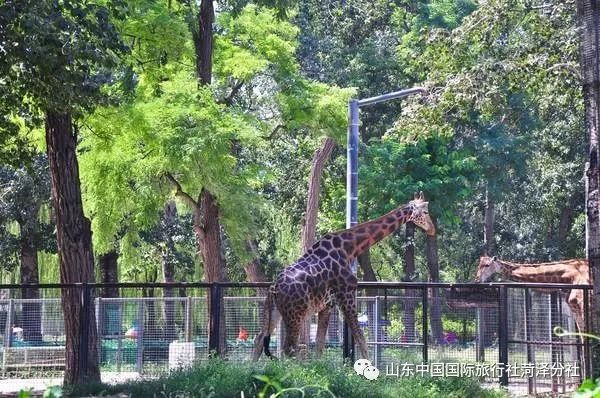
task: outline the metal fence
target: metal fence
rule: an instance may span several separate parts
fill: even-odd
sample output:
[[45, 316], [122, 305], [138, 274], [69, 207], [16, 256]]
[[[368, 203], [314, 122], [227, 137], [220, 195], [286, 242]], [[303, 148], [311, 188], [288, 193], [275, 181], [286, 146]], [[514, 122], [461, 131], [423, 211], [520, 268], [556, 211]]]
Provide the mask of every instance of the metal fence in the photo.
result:
[[[358, 295], [359, 322], [367, 339], [372, 361], [386, 377], [401, 377], [420, 374], [475, 377], [481, 380], [519, 387], [528, 393], [571, 390], [590, 369], [589, 341], [575, 336], [556, 336], [552, 329], [557, 326], [570, 331], [576, 331], [574, 319], [564, 297], [570, 285], [505, 283], [471, 284], [365, 282], [359, 284]], [[101, 371], [105, 373], [154, 376], [186, 364], [209, 359], [209, 353], [237, 361], [250, 361], [253, 339], [262, 327], [264, 297], [269, 283], [175, 283], [171, 284], [101, 284], [18, 286], [8, 285], [0, 286], [0, 378], [58, 376], [64, 370], [65, 356], [64, 316], [60, 297], [62, 289], [75, 289], [87, 311], [95, 310]], [[351, 357], [354, 351], [340, 312], [334, 311], [329, 325], [324, 356], [340, 363], [345, 355]], [[271, 341], [273, 351], [280, 355], [284, 328], [279, 324]], [[310, 319], [309, 350], [315, 347], [316, 315]], [[583, 292], [585, 313], [588, 314], [590, 286], [577, 285]], [[83, 327], [81, 339], [87, 342], [87, 329]], [[109, 291], [114, 297], [99, 297]]]

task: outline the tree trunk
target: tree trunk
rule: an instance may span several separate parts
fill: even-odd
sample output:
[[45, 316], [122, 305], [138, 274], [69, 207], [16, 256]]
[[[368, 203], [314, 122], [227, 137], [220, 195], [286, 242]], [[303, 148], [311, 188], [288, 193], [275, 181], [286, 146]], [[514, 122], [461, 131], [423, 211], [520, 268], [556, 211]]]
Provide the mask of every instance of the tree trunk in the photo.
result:
[[[39, 283], [35, 225], [37, 224], [38, 209], [34, 209], [34, 211], [30, 213], [31, 219], [20, 225], [20, 255], [21, 259], [20, 276], [20, 284], [37, 284]], [[23, 340], [37, 342], [42, 341], [41, 326], [41, 302], [25, 302], [23, 305], [23, 317], [21, 325], [23, 329]], [[39, 288], [22, 288], [22, 299], [39, 299]]]
[[[219, 208], [215, 198], [208, 190], [203, 188], [198, 199], [199, 206], [197, 206], [194, 212], [193, 222], [198, 248], [202, 258], [204, 269], [204, 282], [218, 282], [227, 280], [222, 245], [219, 217]], [[222, 354], [226, 351], [226, 344], [225, 321], [224, 305], [221, 305], [221, 310], [219, 332], [220, 330], [219, 340]], [[212, 298], [209, 291], [207, 294], [209, 304]]]
[[[175, 244], [172, 235], [174, 231], [177, 220], [177, 209], [174, 201], [169, 201], [165, 206], [162, 220], [163, 226], [162, 230], [164, 234], [163, 240], [166, 244], [162, 251], [162, 262], [163, 282], [168, 283], [175, 282], [175, 266], [173, 262], [175, 251]], [[172, 299], [175, 295], [175, 289], [167, 286], [163, 291], [164, 299], [163, 314], [165, 323], [164, 334], [164, 340], [171, 341], [177, 338], [175, 322], [175, 303]]]
[[[113, 250], [99, 256], [99, 261], [101, 276], [101, 283], [118, 283], [118, 255], [117, 251], [113, 249]], [[119, 297], [119, 291], [118, 287], [105, 287], [102, 289], [101, 296], [103, 298], [115, 298]]]
[[484, 247], [485, 255], [491, 256], [495, 254], [494, 235], [495, 207], [495, 202], [491, 196], [489, 188], [489, 184], [487, 184], [485, 194], [484, 226]]
[[[405, 329], [404, 332], [404, 339], [408, 342], [416, 342], [417, 340], [415, 310], [416, 304], [419, 296], [417, 291], [409, 289], [405, 290], [405, 294], [408, 299], [405, 301], [404, 322]], [[415, 272], [415, 250], [414, 243], [415, 225], [412, 221], [405, 224], [405, 240], [404, 263], [404, 281], [409, 282], [413, 280]], [[424, 330], [424, 337], [425, 339], [428, 333]]]
[[323, 142], [320, 148], [315, 151], [313, 155], [309, 180], [306, 209], [302, 234], [302, 249], [305, 253], [315, 242], [317, 219], [319, 207], [319, 199], [322, 174], [326, 161], [328, 160], [335, 145], [335, 141], [331, 137], [326, 137]]
[[[103, 335], [118, 335], [121, 331], [122, 307], [122, 303], [111, 301], [106, 301], [100, 308], [100, 315], [99, 320]], [[99, 264], [102, 283], [118, 283], [118, 252], [114, 249], [99, 256]], [[115, 287], [104, 287], [101, 292], [101, 298], [115, 298], [119, 297], [119, 288]]]
[[219, 219], [219, 208], [215, 198], [208, 190], [203, 188], [198, 200], [199, 204], [194, 213], [193, 222], [197, 245], [202, 258], [204, 269], [204, 278], [205, 282], [216, 282], [226, 280]]
[[212, 73], [213, 39], [213, 35], [212, 26], [214, 22], [214, 13], [213, 0], [201, 0], [200, 11], [198, 14], [197, 27], [193, 31], [193, 36], [197, 61], [196, 64], [196, 71], [199, 81], [199, 85], [208, 85], [211, 83]]
[[[592, 331], [596, 334], [600, 334], [600, 192], [599, 134], [600, 124], [600, 3], [596, 0], [577, 0], [577, 12], [582, 34], [581, 39], [581, 61], [583, 88], [583, 94], [585, 109], [585, 121], [588, 140], [588, 160], [586, 174], [586, 213], [587, 217], [586, 240], [586, 248], [590, 269], [590, 276], [594, 285], [592, 305]], [[600, 345], [593, 345], [592, 364], [600, 364]], [[600, 366], [596, 366], [592, 373], [598, 375]]]
[[[84, 216], [82, 203], [76, 151], [76, 140], [70, 114], [51, 111], [46, 111], [46, 140], [52, 188], [52, 195], [56, 212], [57, 245], [60, 268], [60, 283], [94, 282], [93, 257], [92, 251], [90, 221]], [[66, 350], [64, 384], [69, 385], [87, 382], [100, 382], [98, 362], [96, 322], [94, 305], [90, 304], [88, 313], [83, 315], [80, 289], [66, 288], [62, 290], [62, 304], [64, 315], [66, 342]], [[86, 347], [81, 347], [81, 339], [83, 328], [87, 328], [88, 343]]]
[[[305, 252], [315, 243], [317, 220], [319, 205], [320, 187], [321, 183], [322, 173], [326, 162], [330, 156], [336, 142], [331, 137], [326, 137], [323, 141], [321, 147], [314, 152], [311, 165], [307, 196], [307, 202], [301, 241], [302, 247], [302, 251]], [[306, 345], [308, 348], [309, 343], [311, 318], [309, 317], [306, 321], [304, 326], [301, 331], [299, 338], [299, 342]]]
[[[432, 337], [435, 343], [440, 344], [443, 342], [443, 328], [441, 316], [441, 300], [440, 293], [438, 288], [431, 288], [430, 315]], [[438, 253], [437, 234], [434, 236], [426, 236], [426, 253], [428, 269], [429, 270], [430, 282], [439, 282], [439, 266]], [[432, 218], [434, 226], [437, 222]]]

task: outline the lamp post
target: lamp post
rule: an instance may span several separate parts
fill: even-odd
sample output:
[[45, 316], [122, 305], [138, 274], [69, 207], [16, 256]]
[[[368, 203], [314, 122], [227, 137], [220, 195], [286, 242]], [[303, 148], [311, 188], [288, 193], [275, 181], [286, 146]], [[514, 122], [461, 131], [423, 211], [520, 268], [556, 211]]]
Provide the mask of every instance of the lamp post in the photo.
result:
[[[426, 91], [424, 87], [416, 87], [408, 89], [402, 90], [364, 99], [350, 99], [348, 105], [348, 118], [349, 122], [347, 138], [347, 175], [346, 198], [346, 228], [351, 228], [358, 223], [358, 157], [359, 135], [359, 112], [361, 107], [375, 104], [395, 99], [402, 98], [415, 94], [422, 93]], [[343, 352], [344, 358], [348, 358], [354, 363], [354, 354], [352, 338], [348, 324], [344, 321], [343, 334]], [[357, 261], [353, 260], [351, 267], [354, 274], [357, 274]]]

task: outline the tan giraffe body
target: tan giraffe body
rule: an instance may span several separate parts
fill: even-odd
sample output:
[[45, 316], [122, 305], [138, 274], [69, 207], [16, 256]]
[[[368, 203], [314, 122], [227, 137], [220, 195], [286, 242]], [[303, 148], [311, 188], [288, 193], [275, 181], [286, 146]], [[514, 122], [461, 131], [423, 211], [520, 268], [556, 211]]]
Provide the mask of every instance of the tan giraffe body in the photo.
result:
[[[477, 271], [476, 282], [486, 282], [490, 280], [494, 274], [500, 274], [510, 280], [518, 282], [545, 283], [557, 283], [577, 285], [589, 284], [589, 267], [587, 259], [572, 259], [552, 262], [528, 264], [508, 262], [492, 257], [482, 256]], [[566, 301], [574, 316], [579, 332], [585, 332], [584, 315], [584, 301], [583, 297], [584, 291], [581, 289], [571, 289], [565, 296]]]
[[404, 223], [411, 221], [431, 235], [435, 234], [435, 229], [428, 214], [428, 203], [423, 200], [422, 192], [420, 197], [374, 220], [362, 223], [348, 229], [328, 234], [318, 241], [294, 263], [283, 270], [271, 287], [265, 305], [265, 322], [261, 333], [256, 337], [253, 359], [257, 360], [262, 352], [264, 344], [265, 352], [269, 357], [268, 345], [271, 334], [277, 322], [277, 309], [282, 318], [286, 333], [283, 346], [284, 353], [288, 356], [294, 356], [300, 330], [305, 317], [318, 312], [317, 341], [317, 355], [322, 353], [331, 310], [336, 304], [340, 308], [357, 344], [362, 358], [368, 358], [366, 341], [357, 321], [356, 297], [357, 279], [351, 269], [352, 261], [365, 250], [396, 230]]

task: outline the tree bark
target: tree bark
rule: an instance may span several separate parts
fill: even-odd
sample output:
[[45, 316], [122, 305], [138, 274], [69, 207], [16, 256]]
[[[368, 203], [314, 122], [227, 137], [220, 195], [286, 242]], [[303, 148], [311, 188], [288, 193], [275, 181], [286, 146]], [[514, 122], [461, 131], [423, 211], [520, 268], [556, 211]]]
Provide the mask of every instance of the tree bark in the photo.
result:
[[[441, 316], [441, 302], [438, 288], [431, 288], [431, 305], [430, 318], [432, 337], [435, 343], [439, 344], [443, 342], [443, 328]], [[429, 278], [430, 282], [439, 282], [439, 268], [438, 251], [437, 234], [434, 236], [426, 236], [426, 254], [429, 273]], [[432, 216], [432, 220], [437, 229], [436, 221]]]
[[263, 268], [261, 264], [256, 241], [252, 240], [248, 240], [246, 243], [247, 250], [252, 254], [252, 259], [244, 265], [244, 270], [246, 274], [246, 278], [248, 282], [263, 282], [267, 281], [265, 273]]
[[[119, 334], [121, 330], [121, 322], [122, 303], [109, 301], [104, 303], [100, 308], [100, 315], [99, 320], [103, 335], [112, 335]], [[114, 249], [99, 256], [99, 264], [102, 283], [118, 283], [118, 252]], [[101, 298], [115, 298], [119, 297], [119, 288], [115, 287], [104, 287], [101, 292]]]
[[207, 85], [211, 84], [212, 74], [213, 40], [213, 33], [212, 26], [214, 22], [214, 13], [213, 0], [202, 0], [201, 3], [197, 21], [197, 27], [193, 32], [193, 36], [197, 61], [196, 64], [196, 71], [199, 81], [199, 85]]
[[494, 236], [495, 208], [495, 202], [491, 196], [488, 183], [486, 186], [485, 197], [484, 224], [484, 249], [485, 255], [491, 256], [495, 253]]
[[[20, 253], [21, 262], [20, 273], [20, 284], [38, 284], [39, 282], [36, 237], [36, 228], [38, 212], [39, 209], [34, 209], [29, 213], [30, 219], [20, 225], [20, 243], [21, 248]], [[41, 328], [41, 302], [25, 302], [23, 305], [23, 318], [21, 324], [23, 331], [23, 340], [37, 342], [42, 341]], [[22, 288], [22, 299], [39, 299], [40, 297], [38, 288]]]
[[[600, 334], [600, 199], [599, 195], [600, 183], [599, 140], [600, 118], [600, 3], [596, 0], [577, 0], [577, 7], [578, 18], [581, 29], [581, 61], [584, 105], [585, 109], [585, 120], [588, 142], [588, 161], [586, 167], [586, 248], [590, 271], [590, 277], [594, 286], [591, 316], [592, 331], [596, 334]], [[596, 365], [592, 372], [597, 376], [600, 370], [600, 345], [593, 345], [591, 363]]]
[[[46, 114], [46, 140], [52, 188], [52, 197], [55, 204], [58, 253], [60, 268], [60, 282], [65, 283], [94, 282], [93, 257], [92, 251], [90, 221], [84, 216], [82, 203], [76, 149], [76, 140], [70, 114], [48, 110]], [[64, 315], [66, 342], [64, 385], [70, 385], [88, 382], [100, 382], [100, 377], [98, 364], [97, 339], [95, 309], [91, 304], [87, 314], [82, 313], [82, 302], [79, 289], [65, 288], [62, 292], [62, 304]], [[88, 343], [86, 347], [81, 347], [81, 339], [83, 328], [87, 328]]]
[[[113, 249], [113, 250], [99, 256], [99, 261], [101, 276], [101, 283], [118, 283], [118, 255], [117, 251]], [[103, 298], [115, 298], [119, 297], [119, 289], [116, 287], [105, 287], [102, 289], [101, 296]]]
[[307, 202], [301, 241], [303, 252], [306, 252], [315, 242], [317, 219], [319, 207], [319, 199], [322, 174], [325, 164], [329, 158], [336, 142], [330, 137], [326, 137], [323, 141], [321, 147], [314, 152], [311, 165], [307, 197]]
[[193, 224], [198, 248], [202, 258], [204, 269], [204, 278], [205, 282], [216, 282], [226, 280], [226, 277], [219, 219], [219, 208], [215, 198], [207, 189], [202, 189], [198, 199], [199, 206], [194, 210]]
[[[416, 225], [412, 222], [408, 222], [405, 226], [405, 240], [404, 263], [404, 281], [409, 282], [413, 280], [415, 272], [415, 257], [414, 237]], [[409, 342], [415, 342], [417, 338], [415, 323], [416, 325], [415, 311], [418, 295], [415, 290], [408, 289], [404, 291], [408, 299], [405, 301], [404, 322], [405, 329], [404, 332], [405, 339]], [[426, 338], [427, 333], [424, 333], [424, 338]]]

